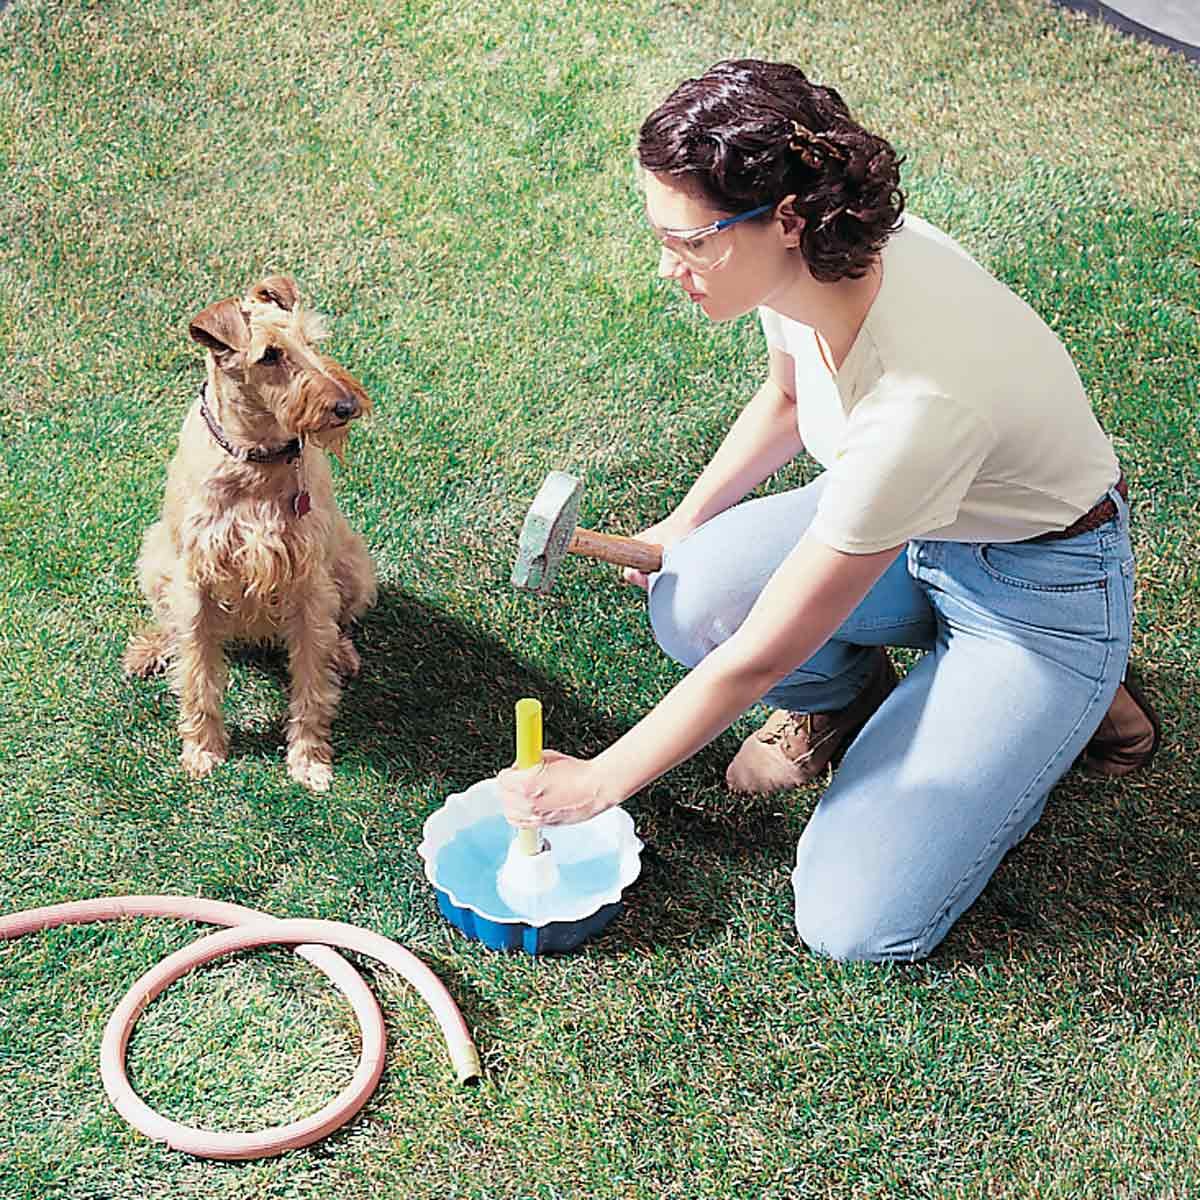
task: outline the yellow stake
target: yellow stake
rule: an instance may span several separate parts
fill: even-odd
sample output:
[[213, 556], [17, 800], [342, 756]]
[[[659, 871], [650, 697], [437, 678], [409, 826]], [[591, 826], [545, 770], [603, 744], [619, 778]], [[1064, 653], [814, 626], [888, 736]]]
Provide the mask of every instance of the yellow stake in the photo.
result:
[[[542, 760], [543, 739], [542, 722], [542, 706], [538, 699], [524, 698], [516, 702], [516, 764], [518, 769], [525, 769], [537, 766]], [[528, 855], [537, 855], [541, 850], [541, 838], [539, 829], [522, 827], [518, 831], [518, 840], [521, 850]]]

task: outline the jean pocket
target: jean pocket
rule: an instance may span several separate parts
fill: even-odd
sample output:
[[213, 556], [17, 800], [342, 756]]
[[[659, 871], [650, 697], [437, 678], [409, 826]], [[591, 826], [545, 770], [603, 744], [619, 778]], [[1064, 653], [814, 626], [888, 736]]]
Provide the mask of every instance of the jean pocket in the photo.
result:
[[1104, 590], [1107, 585], [1107, 575], [1102, 557], [1094, 544], [1080, 544], [1080, 537], [1047, 542], [987, 543], [975, 545], [975, 556], [980, 569], [997, 582], [1013, 587], [1042, 592], [1065, 593]]

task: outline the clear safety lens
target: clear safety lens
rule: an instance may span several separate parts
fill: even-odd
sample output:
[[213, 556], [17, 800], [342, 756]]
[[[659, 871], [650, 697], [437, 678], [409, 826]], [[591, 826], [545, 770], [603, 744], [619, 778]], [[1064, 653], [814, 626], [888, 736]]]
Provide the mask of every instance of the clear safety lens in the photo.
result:
[[722, 265], [732, 249], [732, 240], [725, 231], [737, 224], [769, 212], [774, 206], [768, 202], [732, 216], [722, 218], [707, 226], [685, 230], [656, 229], [657, 236], [665, 248], [689, 269], [700, 271], [714, 269]]
[[669, 253], [691, 270], [702, 271], [711, 270], [727, 257], [732, 245], [732, 237], [724, 230], [692, 238], [682, 238], [664, 234], [660, 236], [660, 241]]

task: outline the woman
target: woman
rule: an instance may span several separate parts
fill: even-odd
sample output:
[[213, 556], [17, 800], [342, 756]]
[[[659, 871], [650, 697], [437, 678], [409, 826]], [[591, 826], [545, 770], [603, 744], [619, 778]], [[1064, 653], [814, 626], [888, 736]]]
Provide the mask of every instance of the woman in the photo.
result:
[[[677, 509], [642, 535], [665, 546], [662, 572], [626, 578], [647, 588], [651, 624], [660, 646], [692, 671], [628, 733], [590, 761], [548, 752], [542, 769], [500, 773], [507, 815], [519, 825], [577, 822], [625, 799], [706, 744], [762, 697], [778, 709], [729, 764], [730, 787], [759, 794], [804, 783], [845, 754], [799, 842], [793, 879], [797, 931], [813, 950], [842, 959], [914, 959], [928, 954], [1042, 812], [1048, 791], [1083, 751], [1098, 769], [1118, 774], [1148, 762], [1159, 740], [1156, 720], [1138, 693], [1121, 685], [1130, 646], [1133, 580], [1125, 486], [1109, 441], [1096, 422], [1068, 354], [1038, 315], [935, 228], [903, 212], [895, 151], [852, 120], [836, 91], [813, 85], [793, 66], [749, 60], [721, 63], [679, 87], [642, 125], [638, 146], [649, 223], [662, 245], [659, 271], [716, 322], [758, 310], [769, 348], [769, 374]], [[811, 485], [739, 504], [744, 495], [805, 448], [826, 468]], [[927, 651], [899, 684], [885, 650], [889, 644]]]

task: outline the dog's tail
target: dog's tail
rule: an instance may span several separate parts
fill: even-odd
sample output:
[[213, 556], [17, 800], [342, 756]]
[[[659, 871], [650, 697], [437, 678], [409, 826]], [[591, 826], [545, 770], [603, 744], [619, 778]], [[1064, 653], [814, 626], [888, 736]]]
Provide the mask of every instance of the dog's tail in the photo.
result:
[[131, 637], [122, 659], [122, 666], [127, 675], [147, 678], [162, 673], [168, 665], [173, 653], [173, 640], [169, 633], [159, 626], [149, 626]]

